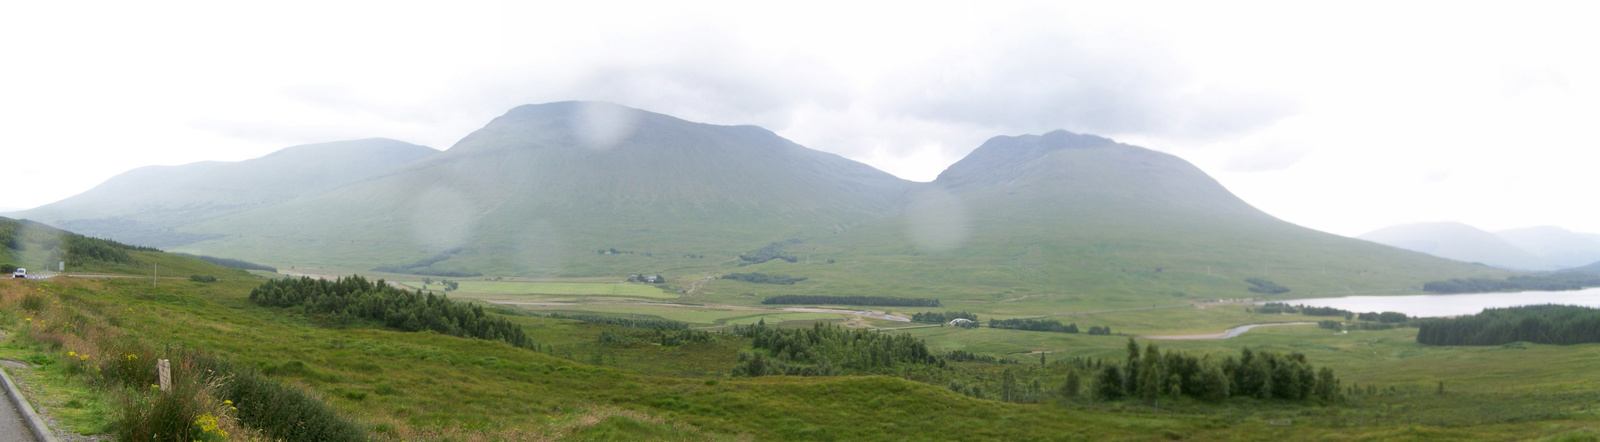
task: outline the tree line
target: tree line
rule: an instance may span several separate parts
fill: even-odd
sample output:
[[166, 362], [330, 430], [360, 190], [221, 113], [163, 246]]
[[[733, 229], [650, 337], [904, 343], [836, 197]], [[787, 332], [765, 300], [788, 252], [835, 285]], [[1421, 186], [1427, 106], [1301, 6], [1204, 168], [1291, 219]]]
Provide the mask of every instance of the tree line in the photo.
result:
[[1514, 291], [1556, 291], [1579, 290], [1587, 287], [1600, 286], [1600, 275], [1577, 273], [1558, 273], [1541, 275], [1518, 275], [1508, 277], [1504, 280], [1481, 278], [1455, 279], [1425, 283], [1422, 287], [1424, 291], [1446, 294], [1503, 292]]
[[789, 285], [809, 279], [805, 277], [794, 278], [787, 275], [780, 275], [776, 274], [772, 275], [760, 273], [732, 273], [723, 276], [720, 278], [731, 280], [762, 284]]
[[1244, 280], [1248, 283], [1252, 285], [1246, 289], [1252, 292], [1266, 294], [1280, 294], [1290, 292], [1289, 288], [1280, 285], [1268, 280], [1252, 277]]
[[750, 339], [753, 350], [740, 350], [732, 375], [738, 377], [773, 375], [824, 376], [844, 374], [890, 374], [903, 365], [931, 366], [944, 367], [945, 361], [931, 352], [922, 340], [900, 333], [883, 333], [870, 330], [850, 329], [829, 323], [817, 323], [809, 328], [780, 329], [766, 326], [764, 320], [753, 326], [737, 326], [732, 330], [734, 334]]
[[1247, 397], [1295, 400], [1318, 398], [1327, 401], [1338, 401], [1342, 396], [1340, 382], [1330, 367], [1314, 368], [1302, 353], [1296, 352], [1285, 354], [1268, 351], [1254, 351], [1245, 346], [1237, 358], [1229, 356], [1219, 361], [1207, 357], [1196, 357], [1184, 352], [1161, 352], [1155, 344], [1149, 344], [1142, 350], [1131, 337], [1127, 346], [1128, 356], [1124, 365], [1106, 364], [1093, 374], [1092, 392], [1100, 398], [1111, 399], [1128, 397], [1154, 401], [1164, 397], [1188, 396], [1203, 400], [1217, 401], [1232, 397]]
[[952, 311], [950, 312], [928, 312], [914, 313], [911, 317], [911, 322], [924, 323], [933, 323], [942, 324], [947, 323], [955, 319], [962, 318], [977, 322], [978, 318], [976, 314], [962, 311]]
[[1420, 323], [1416, 342], [1427, 345], [1501, 345], [1521, 341], [1561, 345], [1600, 342], [1600, 309], [1577, 306], [1553, 305], [1538, 305], [1484, 310], [1477, 315], [1425, 320]]
[[619, 326], [627, 328], [653, 330], [681, 330], [688, 329], [689, 325], [683, 322], [650, 316], [614, 316], [594, 314], [573, 314], [555, 312], [549, 313], [547, 317], [558, 319], [568, 319], [586, 322]]
[[[1387, 324], [1403, 324], [1412, 319], [1403, 313], [1397, 312], [1375, 312], [1357, 313], [1346, 310], [1329, 307], [1318, 307], [1299, 305], [1291, 305], [1284, 303], [1266, 303], [1252, 309], [1247, 309], [1247, 312], [1270, 314], [1302, 314], [1310, 316], [1343, 316], [1347, 320], [1372, 321]], [[1392, 326], [1372, 328], [1368, 326], [1361, 326], [1362, 329], [1381, 329], [1394, 328]]]
[[991, 319], [989, 322], [989, 327], [999, 329], [1006, 329], [1071, 333], [1079, 333], [1079, 328], [1075, 324], [1068, 324], [1064, 325], [1060, 322], [1056, 320], [1036, 319]]
[[502, 341], [521, 348], [535, 348], [521, 327], [505, 319], [487, 314], [481, 306], [450, 301], [447, 297], [397, 289], [381, 280], [370, 282], [358, 275], [332, 281], [305, 277], [271, 280], [252, 290], [248, 299], [258, 305], [276, 307], [302, 307], [307, 314], [327, 314], [344, 323], [358, 318], [380, 321], [387, 327], [410, 332], [429, 330], [448, 335]]
[[839, 296], [817, 295], [780, 295], [766, 298], [761, 303], [770, 305], [787, 304], [814, 304], [837, 305], [878, 306], [927, 307], [941, 307], [940, 300], [933, 298], [908, 298], [873, 296]]

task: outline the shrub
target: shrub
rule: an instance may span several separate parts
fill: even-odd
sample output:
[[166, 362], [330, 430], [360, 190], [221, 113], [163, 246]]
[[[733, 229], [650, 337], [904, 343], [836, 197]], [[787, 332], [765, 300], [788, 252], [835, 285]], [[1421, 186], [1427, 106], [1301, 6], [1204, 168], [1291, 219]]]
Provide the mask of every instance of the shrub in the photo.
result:
[[208, 274], [202, 275], [191, 275], [190, 280], [195, 282], [208, 283], [215, 282], [218, 280], [215, 276]]

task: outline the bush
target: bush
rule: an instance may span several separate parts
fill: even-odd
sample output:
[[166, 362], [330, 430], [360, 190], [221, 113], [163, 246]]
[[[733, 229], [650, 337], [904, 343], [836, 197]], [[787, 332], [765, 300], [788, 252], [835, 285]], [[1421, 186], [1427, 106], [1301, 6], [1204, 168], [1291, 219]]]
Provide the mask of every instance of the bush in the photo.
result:
[[190, 280], [195, 282], [208, 283], [216, 282], [218, 279], [214, 276], [209, 274], [197, 275], [191, 275]]

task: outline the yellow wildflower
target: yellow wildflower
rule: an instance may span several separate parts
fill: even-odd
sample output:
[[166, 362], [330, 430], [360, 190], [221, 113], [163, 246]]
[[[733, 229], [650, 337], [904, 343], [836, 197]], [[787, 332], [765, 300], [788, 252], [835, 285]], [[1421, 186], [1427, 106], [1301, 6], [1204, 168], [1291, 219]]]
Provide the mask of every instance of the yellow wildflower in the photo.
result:
[[233, 405], [233, 402], [230, 400], [224, 400], [223, 404], [224, 403], [226, 405]]
[[74, 352], [76, 351], [69, 351], [69, 356], [75, 356], [78, 355]]
[[213, 433], [225, 438], [228, 433], [220, 428], [217, 418], [210, 413], [205, 413], [195, 420], [195, 424], [200, 426], [203, 433]]

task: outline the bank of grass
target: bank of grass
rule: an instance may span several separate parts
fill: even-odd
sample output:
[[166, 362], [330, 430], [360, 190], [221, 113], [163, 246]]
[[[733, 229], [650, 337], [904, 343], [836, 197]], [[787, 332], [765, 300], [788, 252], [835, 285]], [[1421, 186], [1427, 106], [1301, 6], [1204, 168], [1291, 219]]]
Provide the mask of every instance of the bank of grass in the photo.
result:
[[[30, 353], [28, 359], [46, 373], [51, 393], [41, 396], [45, 403], [55, 395], [87, 393], [98, 397], [88, 401], [74, 399], [62, 404], [69, 408], [93, 408], [97, 418], [90, 420], [77, 419], [85, 432], [110, 432], [118, 440], [224, 440], [230, 433], [240, 436], [257, 435], [275, 439], [344, 441], [365, 439], [364, 431], [296, 388], [262, 376], [253, 367], [236, 365], [205, 350], [167, 345], [158, 347], [127, 330], [126, 317], [135, 312], [133, 307], [114, 308], [106, 303], [85, 296], [93, 292], [67, 289], [76, 285], [63, 278], [64, 285], [40, 281], [14, 282], [0, 287], [0, 304], [8, 314], [0, 318], [12, 342], [7, 346]], [[158, 380], [156, 367], [159, 360], [171, 360], [170, 377]], [[168, 284], [164, 289], [182, 288], [182, 284]]]
[[[1596, 361], [1584, 362], [1585, 348], [1498, 349], [1518, 354], [1485, 359], [1443, 348], [1425, 352], [1404, 340], [1409, 331], [1354, 332], [1340, 337], [1311, 326], [1258, 329], [1230, 341], [1160, 341], [1162, 348], [1233, 355], [1241, 345], [1305, 352], [1314, 364], [1332, 366], [1349, 383], [1397, 388], [1393, 393], [1356, 397], [1348, 407], [1246, 400], [1217, 405], [1182, 401], [1163, 405], [1161, 414], [1143, 403], [1079, 401], [1011, 404], [965, 397], [943, 387], [892, 377], [858, 377], [721, 379], [743, 341], [666, 348], [648, 342], [606, 347], [593, 343], [609, 326], [533, 317], [514, 317], [534, 340], [551, 345], [539, 353], [499, 343], [426, 333], [407, 333], [357, 326], [336, 327], [292, 310], [255, 307], [245, 299], [254, 282], [226, 281], [150, 287], [139, 280], [71, 280], [48, 283], [58, 291], [103, 305], [107, 322], [148, 343], [209, 351], [311, 393], [380, 440], [480, 440], [541, 439], [555, 435], [576, 438], [916, 439], [1155, 438], [1236, 439], [1502, 437], [1574, 434], [1597, 420], [1579, 408], [1589, 398], [1572, 392], [1595, 379]], [[1049, 361], [1085, 355], [1120, 361], [1127, 338], [1004, 330], [935, 328], [906, 331], [925, 334], [935, 347], [959, 341], [971, 352], [1046, 351]], [[1447, 395], [1434, 398], [1429, 381], [1447, 377], [1488, 384], [1514, 377], [1534, 379], [1507, 393], [1460, 388], [1447, 379]], [[1492, 415], [1496, 402], [1527, 411], [1513, 416]], [[1377, 350], [1381, 357], [1363, 360], [1360, 350]], [[1289, 428], [1269, 423], [1292, 418]]]
[[[376, 437], [386, 439], [499, 439], [508, 435], [534, 435], [602, 406], [637, 411], [688, 433], [769, 439], [864, 438], [931, 438], [954, 430], [977, 437], [1020, 438], [1038, 431], [1062, 431], [1083, 426], [1091, 434], [1124, 434], [1112, 416], [1075, 416], [1055, 408], [1014, 406], [966, 399], [936, 387], [894, 378], [778, 378], [747, 380], [712, 380], [642, 375], [630, 370], [582, 363], [495, 342], [424, 333], [405, 333], [369, 328], [327, 329], [310, 319], [250, 305], [244, 295], [250, 285], [223, 283], [159, 289], [124, 280], [69, 280], [59, 288], [100, 304], [130, 337], [230, 356], [238, 363], [256, 367], [278, 379], [308, 389], [341, 413], [355, 418]], [[1181, 429], [1189, 425], [1183, 420], [1137, 417], [1132, 420]], [[1035, 423], [1030, 427], [995, 426], [990, 421], [1006, 416]], [[732, 347], [714, 352], [731, 354]]]

